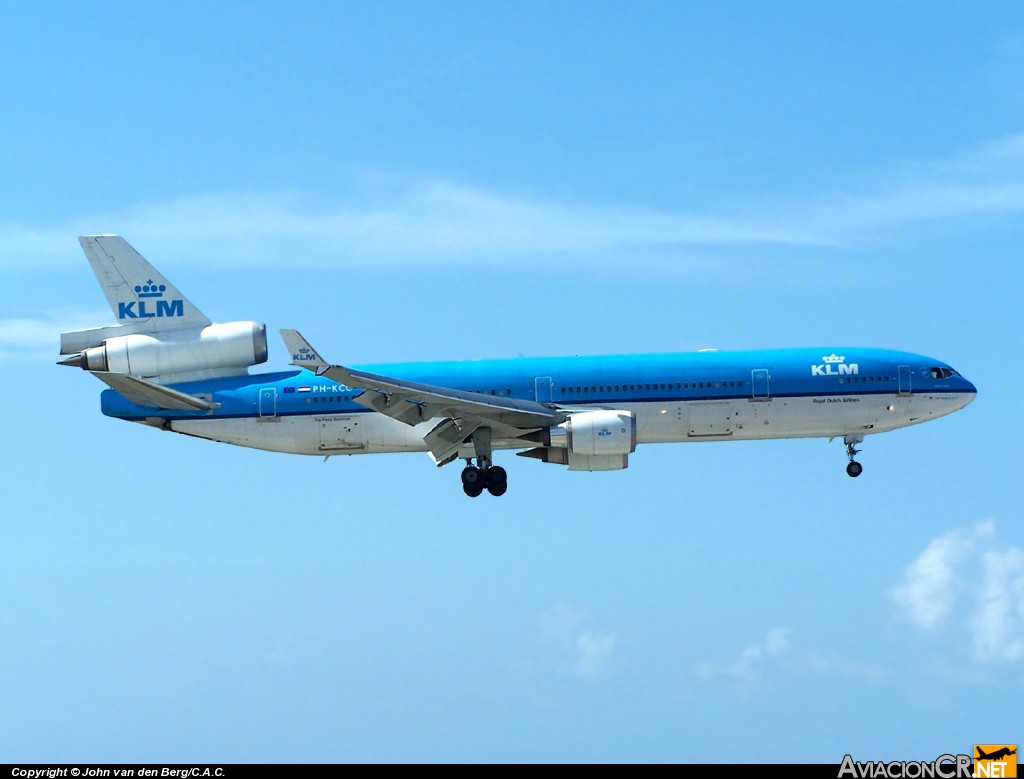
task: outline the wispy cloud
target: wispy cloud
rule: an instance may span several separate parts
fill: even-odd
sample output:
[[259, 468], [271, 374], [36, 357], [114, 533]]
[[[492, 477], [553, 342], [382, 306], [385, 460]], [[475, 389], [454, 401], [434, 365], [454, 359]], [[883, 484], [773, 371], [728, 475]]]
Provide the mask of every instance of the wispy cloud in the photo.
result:
[[60, 333], [91, 327], [100, 326], [112, 319], [108, 309], [97, 309], [74, 311], [60, 309], [43, 312], [43, 316], [36, 318], [18, 318], [0, 319], [0, 362], [54, 360], [59, 349]]
[[837, 656], [824, 654], [815, 650], [795, 646], [789, 628], [777, 627], [768, 631], [764, 638], [746, 647], [735, 660], [724, 663], [706, 662], [697, 667], [697, 676], [706, 681], [723, 682], [737, 693], [746, 694], [761, 688], [777, 677], [812, 674], [875, 682], [891, 678], [892, 674], [879, 666], [850, 661]]
[[618, 641], [616, 634], [597, 630], [589, 626], [582, 612], [564, 603], [558, 603], [540, 615], [539, 621], [544, 642], [558, 654], [558, 672], [584, 680], [593, 681], [603, 676], [608, 672]]
[[1024, 212], [1024, 136], [1012, 136], [954, 152], [948, 159], [897, 165], [873, 185], [842, 193], [758, 208], [740, 203], [734, 213], [676, 211], [625, 204], [572, 202], [439, 179], [387, 185], [356, 183], [332, 202], [301, 193], [216, 193], [140, 205], [121, 213], [86, 214], [49, 226], [4, 224], [6, 239], [0, 250], [0, 268], [11, 269], [78, 262], [77, 233], [120, 232], [145, 252], [175, 260], [245, 266], [287, 263], [291, 266], [423, 265], [493, 262], [513, 258], [520, 262], [592, 265], [628, 255], [635, 263], [658, 256], [659, 252], [756, 246], [825, 247], [849, 245], [876, 239], [900, 227], [936, 220]]
[[909, 565], [900, 582], [890, 594], [900, 613], [920, 629], [931, 632], [952, 624], [957, 638], [968, 635], [972, 660], [981, 664], [1008, 662], [1024, 659], [1024, 549], [1000, 544], [994, 521], [989, 520], [966, 530], [958, 530], [933, 539], [915, 561]]
[[571, 667], [571, 672], [577, 676], [590, 679], [596, 678], [604, 673], [612, 657], [618, 638], [613, 634], [584, 631], [577, 638], [576, 642], [578, 654], [576, 661]]
[[513, 256], [525, 260], [580, 254], [592, 259], [600, 253], [641, 247], [692, 246], [807, 242], [799, 231], [750, 219], [670, 213], [635, 207], [566, 203], [492, 191], [479, 187], [438, 180], [411, 184], [388, 193], [354, 192], [350, 200], [326, 205], [305, 194], [220, 193], [140, 206], [125, 213], [78, 219], [54, 230], [7, 228], [17, 236], [12, 246], [0, 247], [0, 265], [11, 267], [18, 263], [62, 263], [79, 251], [72, 238], [79, 233], [119, 232], [147, 253], [153, 246], [180, 259], [236, 265], [286, 264], [303, 266], [482, 262]]
[[785, 628], [778, 627], [770, 630], [764, 638], [744, 649], [736, 660], [723, 666], [710, 663], [702, 664], [698, 669], [698, 675], [705, 679], [720, 677], [739, 682], [752, 682], [760, 678], [765, 661], [782, 656], [791, 650], [790, 631]]

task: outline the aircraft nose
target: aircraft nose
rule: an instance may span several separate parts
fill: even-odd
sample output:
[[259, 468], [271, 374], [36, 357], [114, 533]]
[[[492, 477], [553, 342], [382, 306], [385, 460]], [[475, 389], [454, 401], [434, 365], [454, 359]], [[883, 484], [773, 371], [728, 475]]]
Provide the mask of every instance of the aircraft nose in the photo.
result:
[[961, 377], [964, 384], [966, 392], [964, 406], [965, 406], [972, 402], [976, 399], [978, 390], [973, 383], [965, 378]]

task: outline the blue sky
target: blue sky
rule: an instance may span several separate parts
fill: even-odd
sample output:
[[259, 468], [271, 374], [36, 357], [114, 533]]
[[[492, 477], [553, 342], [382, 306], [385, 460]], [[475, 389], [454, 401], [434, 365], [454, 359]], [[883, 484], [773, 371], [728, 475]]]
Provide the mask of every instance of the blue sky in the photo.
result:
[[[0, 366], [5, 386], [0, 634], [0, 761], [753, 760], [920, 759], [1023, 738], [1015, 711], [1024, 683], [1024, 547], [1018, 483], [1024, 180], [1024, 16], [1018, 4], [592, 3], [183, 4], [2, 4], [0, 124]], [[979, 399], [961, 414], [866, 441], [861, 479], [847, 479], [842, 445], [818, 440], [641, 447], [624, 473], [580, 474], [499, 454], [511, 477], [505, 498], [465, 499], [455, 469], [435, 470], [424, 454], [321, 460], [255, 452], [169, 435], [101, 417], [95, 379], [55, 365], [60, 331], [113, 322], [75, 236], [120, 232], [217, 321], [252, 319], [301, 330], [333, 361], [350, 362], [856, 344], [914, 350], [950, 362], [979, 386]], [[287, 356], [275, 338], [268, 367], [283, 368]]]

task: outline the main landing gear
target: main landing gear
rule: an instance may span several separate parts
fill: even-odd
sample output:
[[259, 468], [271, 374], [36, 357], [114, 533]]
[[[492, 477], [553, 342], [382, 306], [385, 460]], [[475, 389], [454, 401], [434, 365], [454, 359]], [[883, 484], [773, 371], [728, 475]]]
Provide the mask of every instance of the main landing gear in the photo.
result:
[[475, 449], [477, 466], [472, 465], [472, 458], [467, 458], [467, 465], [462, 472], [461, 477], [464, 493], [470, 497], [478, 497], [486, 489], [492, 496], [502, 496], [507, 490], [507, 474], [504, 468], [492, 465], [491, 428], [480, 428], [471, 436]]
[[843, 439], [846, 446], [849, 463], [846, 469], [848, 476], [855, 478], [861, 475], [863, 471], [863, 466], [853, 458], [861, 451], [856, 448], [856, 444], [863, 443], [864, 436], [847, 436]]
[[484, 469], [471, 465], [467, 465], [462, 472], [461, 478], [465, 494], [471, 497], [478, 497], [485, 489], [495, 496], [502, 496], [507, 491], [507, 473], [501, 466], [490, 466]]

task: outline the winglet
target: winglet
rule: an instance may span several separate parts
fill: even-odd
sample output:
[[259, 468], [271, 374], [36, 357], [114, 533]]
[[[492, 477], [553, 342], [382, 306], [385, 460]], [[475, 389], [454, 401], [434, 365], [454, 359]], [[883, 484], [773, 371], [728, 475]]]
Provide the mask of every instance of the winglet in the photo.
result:
[[281, 329], [281, 336], [290, 354], [292, 365], [312, 371], [318, 375], [322, 375], [331, 365], [325, 361], [299, 332], [293, 329]]

